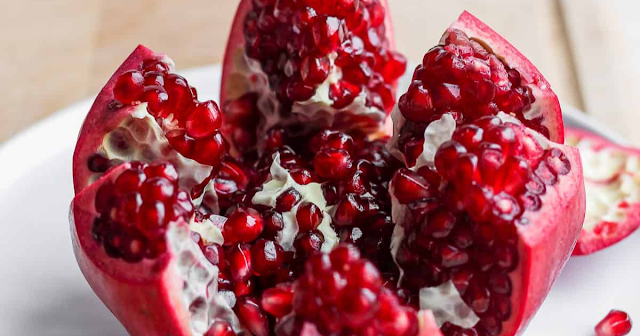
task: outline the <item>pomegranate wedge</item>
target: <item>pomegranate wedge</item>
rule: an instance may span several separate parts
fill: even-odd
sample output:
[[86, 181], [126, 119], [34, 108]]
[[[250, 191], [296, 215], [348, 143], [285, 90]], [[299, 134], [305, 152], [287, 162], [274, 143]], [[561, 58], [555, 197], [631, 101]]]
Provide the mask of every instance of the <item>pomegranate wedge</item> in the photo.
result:
[[412, 303], [421, 309], [431, 310], [444, 335], [516, 335], [522, 333], [544, 299], [575, 245], [585, 212], [585, 194], [580, 157], [576, 149], [553, 142], [563, 138], [561, 115], [555, 96], [542, 76], [523, 56], [493, 31], [468, 13], [464, 14], [446, 31], [439, 44], [428, 52], [414, 73], [413, 82], [393, 112], [394, 132], [390, 147], [409, 167], [397, 171], [391, 182], [390, 191], [393, 198], [393, 219], [396, 225], [391, 246], [394, 258], [400, 269], [399, 288], [406, 291]]
[[586, 255], [608, 247], [622, 240], [636, 230], [640, 225], [640, 150], [621, 146], [596, 135], [583, 130], [566, 128], [566, 144], [579, 148], [584, 165], [584, 175], [587, 198], [586, 219], [575, 250], [573, 255]]
[[235, 149], [244, 154], [253, 150], [266, 131], [273, 127], [285, 127], [290, 135], [307, 134], [326, 127], [360, 133], [374, 133], [382, 131], [386, 118], [395, 104], [396, 80], [405, 72], [406, 60], [394, 50], [393, 34], [386, 0], [357, 1], [349, 0], [324, 1], [308, 0], [242, 0], [238, 8], [227, 45], [222, 77], [221, 104], [226, 116], [225, 132]]

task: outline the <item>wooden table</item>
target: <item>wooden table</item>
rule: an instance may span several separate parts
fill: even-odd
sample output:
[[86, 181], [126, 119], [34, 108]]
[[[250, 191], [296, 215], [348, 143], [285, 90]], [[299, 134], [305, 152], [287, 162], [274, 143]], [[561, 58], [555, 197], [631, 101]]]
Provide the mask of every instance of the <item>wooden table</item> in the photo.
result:
[[[118, 65], [138, 43], [169, 54], [182, 69], [221, 61], [228, 32], [238, 0], [27, 0], [13, 1], [3, 0], [0, 16], [0, 34], [3, 45], [0, 51], [1, 109], [0, 142], [34, 122], [79, 99], [95, 94]], [[633, 143], [640, 146], [640, 114], [638, 110], [640, 98], [640, 21], [636, 18], [640, 10], [640, 2], [633, 0], [471, 0], [445, 1], [418, 0], [389, 0], [396, 30], [398, 48], [413, 60], [420, 60], [427, 49], [436, 43], [445, 28], [463, 9], [467, 9], [495, 28], [532, 60], [546, 76], [563, 102], [583, 109], [626, 137]]]

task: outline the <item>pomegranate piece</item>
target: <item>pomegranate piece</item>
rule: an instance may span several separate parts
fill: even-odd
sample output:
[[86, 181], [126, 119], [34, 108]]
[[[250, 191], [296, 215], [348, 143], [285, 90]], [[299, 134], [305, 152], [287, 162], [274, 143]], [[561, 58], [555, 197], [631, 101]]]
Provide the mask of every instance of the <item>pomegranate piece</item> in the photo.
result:
[[[323, 2], [295, 0], [267, 1], [242, 0], [238, 8], [225, 53], [221, 91], [221, 105], [226, 116], [225, 134], [232, 144], [234, 154], [247, 153], [259, 147], [264, 134], [272, 127], [299, 127], [295, 132], [310, 134], [328, 126], [343, 131], [353, 130], [363, 133], [383, 133], [385, 120], [395, 103], [396, 82], [406, 69], [406, 59], [394, 50], [393, 34], [386, 0], [358, 1], [346, 0]], [[255, 104], [259, 101], [269, 100], [270, 104]]]
[[592, 133], [582, 130], [566, 128], [566, 144], [579, 148], [584, 165], [584, 171], [587, 199], [586, 218], [575, 250], [573, 255], [587, 255], [614, 245], [628, 236], [640, 226], [640, 200], [636, 195], [639, 187], [636, 182], [640, 169], [640, 150], [619, 145]]
[[432, 310], [443, 335], [516, 335], [522, 332], [543, 301], [556, 277], [571, 253], [585, 215], [585, 194], [580, 157], [576, 149], [552, 142], [563, 140], [563, 131], [557, 99], [544, 79], [528, 61], [499, 36], [468, 13], [463, 13], [444, 35], [439, 45], [429, 51], [415, 71], [412, 84], [393, 113], [394, 129], [391, 148], [409, 167], [396, 172], [390, 186], [395, 224], [392, 251], [401, 273], [398, 285], [414, 307]]
[[616, 310], [611, 310], [603, 320], [599, 322], [595, 328], [596, 336], [622, 336], [627, 335], [630, 333], [632, 326], [632, 322], [628, 314], [622, 311]]

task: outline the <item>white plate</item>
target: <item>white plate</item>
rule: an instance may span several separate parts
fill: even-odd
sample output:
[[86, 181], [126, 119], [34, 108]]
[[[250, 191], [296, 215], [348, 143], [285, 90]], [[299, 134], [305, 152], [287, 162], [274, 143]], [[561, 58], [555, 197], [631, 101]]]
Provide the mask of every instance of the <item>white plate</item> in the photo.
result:
[[[69, 204], [73, 196], [71, 171], [72, 153], [80, 125], [92, 102], [92, 98], [73, 105], [44, 120], [5, 143], [0, 149], [0, 217], [2, 221], [0, 252], [2, 262], [0, 276], [0, 335], [77, 336], [97, 335], [102, 336], [125, 336], [126, 332], [92, 292], [79, 271], [72, 252], [67, 219]], [[638, 284], [640, 269], [634, 256], [640, 255], [640, 234], [634, 234], [628, 239], [604, 251], [591, 256], [571, 259], [525, 335], [530, 336], [581, 336], [592, 335], [592, 327], [612, 308], [622, 309], [640, 319], [640, 292]], [[182, 72], [192, 84], [198, 88], [200, 96], [218, 101], [220, 66], [216, 65]], [[565, 123], [594, 130], [618, 141], [622, 139], [575, 109], [565, 106]]]

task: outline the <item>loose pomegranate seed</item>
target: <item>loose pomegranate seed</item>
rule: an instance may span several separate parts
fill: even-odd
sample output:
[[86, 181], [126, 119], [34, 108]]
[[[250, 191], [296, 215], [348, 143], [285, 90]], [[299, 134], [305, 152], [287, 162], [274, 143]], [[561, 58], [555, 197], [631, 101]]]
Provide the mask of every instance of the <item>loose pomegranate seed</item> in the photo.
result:
[[229, 217], [224, 226], [223, 233], [225, 240], [225, 245], [232, 245], [239, 242], [250, 242], [258, 238], [264, 228], [264, 221], [258, 212], [252, 208], [238, 207]]
[[322, 221], [324, 216], [321, 210], [313, 203], [306, 202], [298, 207], [296, 214], [296, 219], [299, 227], [299, 231], [302, 232], [310, 231], [316, 229]]
[[595, 328], [596, 336], [622, 336], [627, 335], [630, 333], [632, 326], [632, 322], [628, 314], [622, 311], [616, 310], [611, 310], [603, 320], [599, 322]]

